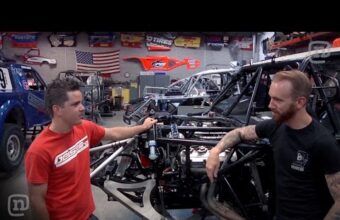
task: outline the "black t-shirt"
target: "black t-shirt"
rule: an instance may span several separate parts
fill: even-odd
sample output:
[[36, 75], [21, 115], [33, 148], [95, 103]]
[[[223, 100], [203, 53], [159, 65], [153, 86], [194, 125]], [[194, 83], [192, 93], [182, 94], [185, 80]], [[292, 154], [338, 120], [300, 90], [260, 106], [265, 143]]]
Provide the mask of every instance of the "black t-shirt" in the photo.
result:
[[333, 204], [333, 200], [329, 192], [325, 178], [325, 174], [331, 174], [340, 171], [340, 149], [334, 137], [318, 122], [313, 120], [311, 124], [304, 128], [296, 130], [289, 127], [284, 124], [279, 125], [273, 120], [267, 120], [256, 125], [256, 132], [259, 138], [268, 138], [273, 148], [275, 168], [276, 188], [276, 216], [278, 220], [285, 219], [309, 219], [314, 220], [323, 218]]

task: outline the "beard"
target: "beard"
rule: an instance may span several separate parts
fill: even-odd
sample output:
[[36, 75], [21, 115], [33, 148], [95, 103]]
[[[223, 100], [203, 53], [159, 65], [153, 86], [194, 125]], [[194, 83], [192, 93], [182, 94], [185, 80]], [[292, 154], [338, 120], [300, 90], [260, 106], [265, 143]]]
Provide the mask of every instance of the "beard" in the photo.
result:
[[291, 104], [287, 111], [280, 113], [276, 111], [274, 111], [272, 110], [273, 115], [273, 119], [278, 123], [280, 124], [288, 120], [294, 115], [296, 111], [296, 106], [295, 108], [294, 104]]

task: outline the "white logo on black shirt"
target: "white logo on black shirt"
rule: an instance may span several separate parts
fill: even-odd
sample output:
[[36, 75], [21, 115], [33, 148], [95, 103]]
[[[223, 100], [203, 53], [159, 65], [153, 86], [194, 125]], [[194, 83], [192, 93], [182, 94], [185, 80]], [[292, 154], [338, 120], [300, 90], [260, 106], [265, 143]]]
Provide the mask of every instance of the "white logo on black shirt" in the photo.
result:
[[56, 168], [57, 167], [59, 167], [67, 163], [77, 156], [78, 152], [79, 153], [88, 147], [89, 145], [87, 136], [86, 136], [80, 140], [75, 144], [71, 147], [69, 148], [65, 151], [56, 156], [55, 161]]
[[298, 171], [303, 172], [306, 164], [308, 161], [308, 153], [300, 150], [297, 151], [297, 156], [296, 161], [295, 161], [291, 164], [291, 168]]

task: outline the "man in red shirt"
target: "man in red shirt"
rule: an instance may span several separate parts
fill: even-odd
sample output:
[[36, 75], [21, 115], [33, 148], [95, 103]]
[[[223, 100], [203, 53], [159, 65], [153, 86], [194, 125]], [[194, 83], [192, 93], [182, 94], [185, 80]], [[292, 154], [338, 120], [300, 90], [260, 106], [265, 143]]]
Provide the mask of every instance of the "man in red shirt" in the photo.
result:
[[65, 80], [55, 80], [48, 85], [45, 97], [45, 103], [47, 110], [52, 118], [51, 124], [41, 132], [31, 145], [28, 150], [25, 157], [25, 165], [29, 194], [35, 219], [55, 219], [70, 220], [72, 219], [83, 220], [89, 219], [95, 209], [91, 188], [90, 177], [90, 159], [89, 148], [97, 144], [103, 139], [116, 141], [128, 138], [145, 131], [151, 128], [158, 120], [147, 118], [142, 125], [131, 127], [119, 127], [105, 128], [87, 120], [83, 120], [84, 107], [82, 104], [82, 94], [78, 83], [69, 79]]

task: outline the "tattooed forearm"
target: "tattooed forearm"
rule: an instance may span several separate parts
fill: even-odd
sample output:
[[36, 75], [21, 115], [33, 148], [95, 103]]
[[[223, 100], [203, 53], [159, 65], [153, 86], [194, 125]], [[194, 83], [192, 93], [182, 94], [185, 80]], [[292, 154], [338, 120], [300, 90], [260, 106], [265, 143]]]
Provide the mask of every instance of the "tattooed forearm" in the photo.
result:
[[327, 214], [325, 218], [325, 219], [340, 220], [340, 172], [337, 172], [337, 173], [326, 175], [325, 176], [329, 191], [334, 200], [334, 204], [333, 205]]
[[334, 200], [340, 200], [340, 172], [338, 172], [333, 174], [327, 175], [325, 175], [326, 180], [328, 185], [329, 190]]
[[241, 142], [241, 140], [249, 140], [256, 139], [257, 137], [255, 130], [255, 126], [253, 125], [251, 126], [249, 126], [235, 129], [226, 134], [220, 141], [216, 146], [217, 147], [222, 151], [228, 148], [232, 147], [237, 144]]
[[227, 133], [219, 142], [216, 146], [217, 147], [222, 151], [235, 145], [241, 141], [241, 136], [238, 128]]

